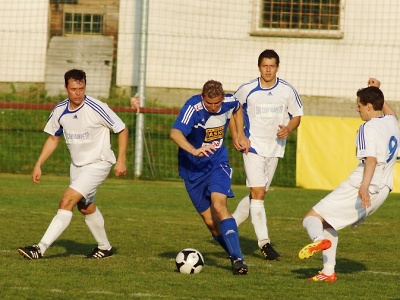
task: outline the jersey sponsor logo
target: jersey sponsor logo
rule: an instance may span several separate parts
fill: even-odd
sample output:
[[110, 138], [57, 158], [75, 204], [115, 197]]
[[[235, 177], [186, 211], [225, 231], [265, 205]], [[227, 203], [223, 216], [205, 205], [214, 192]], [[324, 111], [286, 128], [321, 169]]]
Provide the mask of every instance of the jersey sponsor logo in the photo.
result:
[[77, 144], [78, 143], [83, 143], [91, 140], [90, 133], [88, 132], [80, 133], [68, 132], [64, 132], [64, 135], [67, 142], [71, 144], [73, 143]]
[[219, 140], [212, 141], [211, 143], [202, 143], [202, 146], [209, 145], [213, 145], [215, 148], [216, 149], [220, 148], [223, 144], [223, 139]]
[[255, 106], [255, 116], [258, 117], [266, 118], [270, 118], [274, 117], [283, 113], [283, 107], [282, 105], [272, 104], [259, 104]]
[[210, 128], [206, 129], [206, 135], [204, 140], [205, 142], [209, 142], [215, 140], [222, 139], [224, 134], [224, 126], [218, 126], [220, 127]]
[[194, 106], [194, 109], [197, 111], [199, 111], [203, 109], [203, 107], [201, 103], [201, 102], [197, 104]]

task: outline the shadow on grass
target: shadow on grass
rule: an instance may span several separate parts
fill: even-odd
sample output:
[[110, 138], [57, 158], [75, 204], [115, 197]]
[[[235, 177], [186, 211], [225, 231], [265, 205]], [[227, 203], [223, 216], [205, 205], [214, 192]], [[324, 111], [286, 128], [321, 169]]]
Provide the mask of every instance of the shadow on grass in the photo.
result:
[[[82, 255], [82, 257], [86, 257], [96, 246], [96, 244], [90, 243], [80, 243], [72, 240], [60, 239], [61, 240], [56, 240], [53, 245], [49, 248], [48, 253], [49, 251], [49, 255], [48, 256], [46, 251], [46, 258], [50, 258], [65, 257], [77, 255]], [[50, 254], [52, 246], [53, 247], [61, 247], [65, 249], [65, 253], [54, 254]], [[113, 247], [113, 250], [114, 254], [117, 254], [117, 248]]]
[[[338, 273], [344, 274], [348, 274], [355, 273], [367, 270], [367, 267], [362, 263], [352, 260], [346, 259], [340, 258], [342, 259], [337, 259], [335, 270]], [[298, 269], [292, 270], [292, 272], [298, 274], [297, 278], [301, 278], [302, 279], [311, 277], [317, 274], [317, 272], [321, 270], [320, 269], [312, 268], [300, 268], [302, 269]]]

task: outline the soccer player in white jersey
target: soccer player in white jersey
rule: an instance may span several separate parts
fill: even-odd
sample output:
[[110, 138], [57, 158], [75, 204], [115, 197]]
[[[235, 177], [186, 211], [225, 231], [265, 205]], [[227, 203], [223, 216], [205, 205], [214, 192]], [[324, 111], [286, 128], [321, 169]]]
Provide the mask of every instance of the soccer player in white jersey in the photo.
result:
[[227, 197], [234, 197], [231, 187], [231, 181], [232, 171], [229, 165], [228, 152], [224, 144], [224, 138], [229, 122], [232, 117], [236, 119], [238, 137], [237, 146], [244, 152], [248, 151], [249, 142], [243, 132], [243, 112], [239, 101], [231, 95], [225, 93], [221, 83], [212, 79], [205, 83], [201, 94], [195, 95], [188, 100], [182, 108], [179, 115], [174, 123], [170, 133], [171, 139], [179, 146], [178, 157], [179, 174], [184, 181], [186, 189], [193, 204], [211, 233], [214, 240], [218, 242], [230, 256], [234, 275], [247, 275], [248, 269], [241, 251], [237, 226], [227, 206]]
[[[70, 224], [75, 206], [84, 216], [86, 223], [98, 244], [87, 257], [97, 259], [111, 257], [113, 253], [112, 247], [106, 235], [103, 216], [94, 203], [94, 199], [98, 186], [105, 180], [114, 164], [114, 172], [116, 176], [126, 175], [126, 153], [128, 138], [128, 130], [122, 120], [104, 103], [94, 98], [85, 95], [86, 85], [86, 73], [81, 70], [73, 69], [66, 72], [64, 76], [65, 82], [65, 89], [69, 98], [57, 104], [51, 113], [44, 130], [49, 135], [45, 142], [42, 150], [32, 172], [32, 179], [34, 183], [40, 183], [42, 172], [41, 168], [44, 163], [55, 151], [63, 134], [71, 156], [70, 173], [70, 185], [65, 191], [60, 201], [58, 210], [44, 235], [38, 244], [19, 248], [18, 252], [27, 259], [40, 259], [51, 245]], [[118, 134], [118, 157], [116, 158], [110, 144], [110, 130]]]
[[[266, 213], [264, 205], [264, 198], [273, 178], [279, 159], [284, 156], [286, 141], [290, 133], [299, 126], [303, 112], [303, 106], [299, 95], [293, 86], [284, 80], [277, 77], [280, 61], [278, 54], [273, 50], [267, 49], [258, 56], [258, 65], [260, 76], [240, 86], [235, 95], [243, 105], [245, 121], [245, 132], [251, 143], [249, 153], [243, 153], [244, 166], [246, 174], [246, 184], [250, 189], [250, 193], [240, 201], [233, 215], [238, 226], [250, 216], [258, 241], [258, 245], [265, 259], [270, 260], [277, 260], [281, 255], [272, 247], [268, 231]], [[236, 134], [233, 122], [230, 126], [233, 138]], [[238, 146], [234, 144], [235, 148], [241, 150]]]
[[303, 225], [313, 243], [302, 248], [299, 253], [299, 259], [309, 258], [318, 251], [322, 251], [323, 269], [316, 275], [307, 280], [312, 281], [327, 281], [332, 282], [337, 280], [335, 270], [338, 235], [337, 231], [350, 225], [354, 227], [360, 224], [383, 204], [393, 187], [393, 173], [395, 162], [399, 153], [398, 145], [400, 138], [397, 116], [384, 99], [384, 95], [379, 88], [380, 83], [377, 79], [369, 78], [369, 87], [357, 90], [357, 111], [364, 122], [359, 128], [356, 138], [357, 156], [359, 164], [345, 181], [340, 184], [336, 189], [316, 204], [305, 216], [303, 220]]

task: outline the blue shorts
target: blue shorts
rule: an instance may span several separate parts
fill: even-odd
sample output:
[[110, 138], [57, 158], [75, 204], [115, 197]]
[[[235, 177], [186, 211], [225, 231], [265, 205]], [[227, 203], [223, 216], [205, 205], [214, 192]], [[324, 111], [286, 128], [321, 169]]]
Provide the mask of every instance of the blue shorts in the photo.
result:
[[198, 213], [201, 213], [207, 210], [211, 205], [211, 193], [216, 192], [223, 194], [230, 198], [234, 197], [234, 193], [231, 189], [232, 174], [232, 170], [230, 166], [226, 164], [222, 164], [217, 166], [216, 166], [211, 170], [204, 176], [194, 181], [184, 180], [187, 191], [192, 202]]

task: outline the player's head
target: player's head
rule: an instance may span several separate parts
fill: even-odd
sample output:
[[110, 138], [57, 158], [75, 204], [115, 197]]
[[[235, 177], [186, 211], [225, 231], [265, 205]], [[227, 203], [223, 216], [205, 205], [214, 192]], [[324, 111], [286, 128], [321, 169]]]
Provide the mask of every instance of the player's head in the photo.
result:
[[275, 59], [275, 62], [278, 67], [279, 67], [280, 61], [279, 55], [273, 50], [271, 49], [267, 49], [260, 53], [260, 54], [258, 58], [258, 66], [260, 67], [264, 59]]
[[208, 80], [203, 86], [202, 92], [201, 94], [204, 106], [209, 112], [214, 113], [218, 112], [222, 104], [222, 102], [225, 97], [225, 93], [224, 91], [221, 83], [217, 81], [213, 80]]
[[376, 115], [373, 114], [378, 111], [382, 111], [384, 103], [384, 95], [382, 91], [377, 87], [373, 86], [369, 86], [369, 87], [358, 90], [356, 94], [357, 96], [357, 112], [359, 112], [361, 119], [365, 121], [369, 120]]
[[80, 106], [84, 100], [85, 96], [86, 84], [86, 75], [84, 71], [75, 69], [73, 69], [66, 72], [64, 76], [65, 82], [65, 89], [68, 95], [69, 100], [71, 109], [74, 109]]
[[370, 103], [375, 111], [380, 111], [383, 109], [384, 101], [384, 95], [382, 91], [377, 87], [373, 86], [369, 86], [369, 87], [361, 89], [358, 90], [356, 94], [359, 101], [364, 106]]
[[259, 56], [258, 61], [258, 66], [260, 74], [260, 78], [262, 87], [267, 88], [272, 87], [276, 82], [277, 73], [279, 68], [279, 63], [280, 63], [278, 54], [273, 50], [267, 49], [262, 52]]
[[82, 70], [75, 69], [71, 69], [64, 74], [65, 86], [67, 88], [70, 81], [70, 80], [82, 82], [85, 84], [86, 84], [86, 73]]

